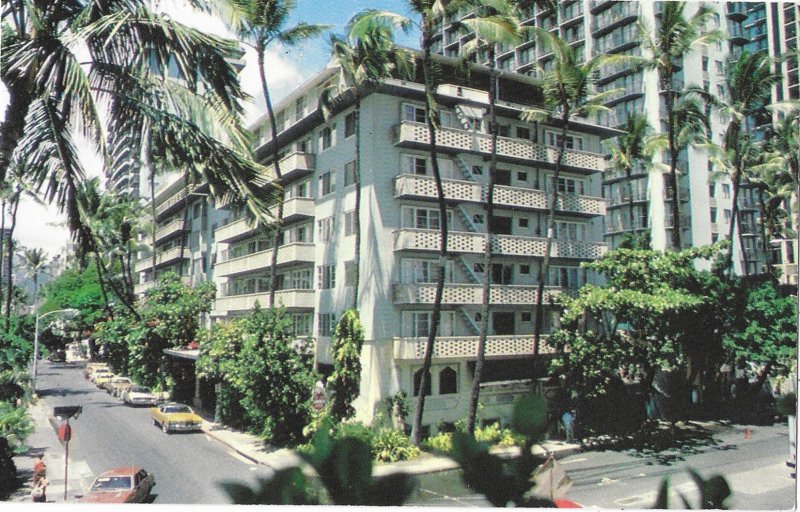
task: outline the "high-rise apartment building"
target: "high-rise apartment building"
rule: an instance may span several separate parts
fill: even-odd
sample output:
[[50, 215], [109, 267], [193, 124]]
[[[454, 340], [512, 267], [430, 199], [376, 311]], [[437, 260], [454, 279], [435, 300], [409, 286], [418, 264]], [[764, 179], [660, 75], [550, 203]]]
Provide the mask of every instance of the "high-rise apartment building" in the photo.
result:
[[[609, 200], [605, 223], [605, 240], [614, 248], [630, 233], [649, 232], [653, 248], [660, 249], [671, 247], [671, 234], [674, 225], [670, 205], [674, 193], [678, 193], [681, 206], [682, 241], [685, 246], [706, 245], [727, 237], [732, 218], [732, 185], [728, 177], [718, 175], [704, 150], [690, 147], [681, 151], [678, 161], [680, 174], [678, 191], [670, 190], [667, 173], [641, 168], [632, 177], [632, 197], [626, 177], [612, 172], [604, 172], [604, 196]], [[643, 52], [639, 31], [640, 25], [653, 34], [665, 2], [627, 1], [566, 0], [561, 2], [555, 11], [531, 6], [523, 24], [541, 28], [559, 36], [574, 48], [580, 60], [603, 53], [641, 56]], [[725, 95], [725, 64], [729, 55], [748, 43], [743, 22], [747, 19], [748, 5], [743, 2], [702, 2], [715, 11], [706, 28], [729, 34], [729, 41], [700, 46], [683, 59], [682, 69], [674, 78], [673, 89], [694, 85], [721, 96]], [[598, 72], [596, 84], [599, 92], [620, 89], [606, 104], [610, 111], [599, 114], [597, 122], [603, 126], [620, 127], [630, 113], [645, 113], [653, 131], [661, 130], [666, 121], [665, 94], [656, 70], [635, 71], [629, 64], [604, 65]], [[736, 233], [734, 265], [738, 272], [756, 273], [763, 271], [765, 260], [762, 240], [757, 235], [757, 201], [750, 190], [742, 194], [740, 225], [744, 236], [740, 247]], [[497, 67], [504, 70], [530, 74], [536, 62], [545, 70], [552, 65], [553, 53], [548, 47], [538, 47], [532, 39], [517, 46], [502, 48], [496, 58]], [[435, 41], [435, 52], [457, 58], [466, 43], [474, 37], [455, 21], [473, 14], [465, 10], [447, 20], [439, 29]], [[713, 113], [710, 119], [712, 141], [720, 143], [728, 121]], [[687, 2], [686, 15], [693, 16], [701, 2]], [[658, 155], [657, 160], [668, 163], [668, 155]], [[629, 211], [632, 207], [634, 222], [631, 226]]]
[[[477, 68], [470, 83], [461, 83], [453, 75], [437, 88], [442, 128], [438, 135], [440, 169], [444, 179], [449, 230], [442, 322], [433, 357], [432, 378], [423, 423], [429, 426], [462, 418], [467, 406], [477, 351], [484, 272], [490, 272], [493, 283], [490, 325], [482, 399], [486, 418], [508, 418], [514, 396], [527, 390], [532, 376], [533, 319], [538, 269], [544, 255], [548, 192], [556, 186], [560, 191], [552, 262], [545, 289], [546, 333], [558, 322], [551, 302], [558, 294], [573, 292], [590, 277], [578, 265], [606, 254], [602, 222], [606, 209], [600, 176], [605, 166], [600, 140], [619, 132], [577, 120], [573, 126], [560, 180], [553, 182], [557, 126], [520, 121], [520, 115], [536, 96], [529, 78], [511, 73], [501, 79], [498, 115], [500, 126], [493, 229], [495, 258], [492, 268], [482, 268], [488, 221], [485, 210], [490, 144], [486, 115], [489, 94], [473, 85], [486, 82], [487, 72]], [[424, 121], [424, 90], [422, 84], [390, 78], [363, 98], [360, 118], [362, 138], [362, 240], [358, 310], [367, 335], [362, 354], [362, 392], [356, 404], [359, 418], [367, 420], [383, 408], [382, 400], [403, 390], [411, 398], [418, 392], [424, 345], [430, 328], [438, 260], [440, 220]], [[285, 200], [281, 242], [278, 248], [278, 290], [275, 300], [291, 314], [296, 334], [315, 339], [316, 358], [323, 372], [332, 365], [331, 338], [336, 322], [351, 303], [353, 293], [355, 120], [352, 102], [343, 101], [331, 117], [324, 117], [318, 105], [319, 93], [340, 78], [335, 68], [327, 68], [276, 106], [279, 133], [273, 137], [266, 120], [256, 125], [258, 157], [270, 163], [274, 143], [279, 146]], [[178, 237], [196, 232], [176, 217], [183, 203], [183, 183], [175, 182], [158, 193], [159, 265], [165, 269], [179, 261], [190, 262], [207, 239], [218, 295], [211, 317], [223, 321], [245, 313], [257, 303], [268, 308], [272, 238], [221, 206], [213, 211], [212, 236], [187, 243], [189, 254], [179, 255]], [[149, 257], [136, 266], [145, 280], [150, 274]], [[539, 353], [552, 354], [545, 337]], [[455, 65], [450, 59], [441, 59], [445, 70]]]

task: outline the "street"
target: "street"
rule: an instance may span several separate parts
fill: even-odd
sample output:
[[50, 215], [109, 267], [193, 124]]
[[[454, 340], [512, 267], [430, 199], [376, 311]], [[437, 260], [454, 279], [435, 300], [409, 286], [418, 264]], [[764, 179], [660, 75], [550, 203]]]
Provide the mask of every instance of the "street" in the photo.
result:
[[[791, 470], [785, 464], [788, 453], [788, 435], [786, 423], [769, 426], [751, 426], [750, 438], [746, 439], [744, 426], [716, 427], [711, 438], [693, 445], [684, 445], [685, 449], [643, 454], [631, 450], [585, 452], [569, 456], [559, 461], [573, 483], [566, 497], [587, 507], [644, 509], [653, 508], [662, 478], [668, 477], [671, 485], [670, 508], [681, 508], [680, 491], [697, 509], [697, 488], [686, 469], [692, 468], [706, 479], [717, 474], [725, 476], [734, 494], [727, 504], [734, 509], [755, 509], [768, 510], [793, 509], [796, 499], [796, 481], [790, 476]], [[412, 504], [430, 506], [490, 506], [483, 498], [464, 487], [458, 472], [452, 471], [435, 475], [424, 476]]]
[[[165, 434], [157, 427], [152, 425], [148, 408], [133, 408], [124, 404], [83, 378], [80, 366], [65, 364], [52, 364], [43, 360], [37, 384], [38, 391], [51, 415], [53, 406], [66, 405], [82, 405], [84, 411], [76, 420], [72, 420], [73, 437], [69, 447], [69, 500], [83, 494], [97, 474], [115, 467], [138, 465], [155, 475], [154, 502], [178, 504], [226, 504], [231, 502], [218, 485], [219, 481], [236, 480], [252, 483], [259, 477], [269, 476], [270, 471], [249, 461], [203, 433]], [[45, 457], [51, 482], [48, 492], [48, 501], [62, 501], [64, 452], [49, 450]], [[44, 434], [55, 438], [54, 432], [50, 431]]]

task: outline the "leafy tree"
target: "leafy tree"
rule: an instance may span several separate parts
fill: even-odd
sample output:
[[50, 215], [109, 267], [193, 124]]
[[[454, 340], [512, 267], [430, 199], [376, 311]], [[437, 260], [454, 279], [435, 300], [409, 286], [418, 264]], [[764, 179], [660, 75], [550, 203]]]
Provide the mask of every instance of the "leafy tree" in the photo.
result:
[[[287, 47], [295, 46], [306, 40], [317, 36], [329, 27], [328, 25], [318, 25], [302, 22], [290, 27], [286, 26], [296, 6], [296, 0], [236, 0], [234, 4], [242, 17], [238, 32], [239, 39], [255, 49], [257, 56], [258, 69], [272, 134], [272, 156], [276, 179], [282, 180], [279, 153], [282, 146], [277, 143], [278, 127], [266, 76], [265, 58], [268, 47], [275, 42]], [[283, 217], [283, 193], [280, 191], [276, 208], [272, 258], [270, 266], [271, 277], [270, 290], [270, 305], [275, 305], [275, 295], [278, 285], [277, 260], [281, 234], [281, 224]]]
[[278, 445], [296, 442], [303, 438], [302, 429], [310, 422], [310, 402], [312, 389], [317, 378], [313, 371], [313, 360], [303, 344], [294, 338], [292, 331], [292, 322], [283, 309], [275, 308], [267, 310], [257, 309], [244, 318], [231, 321], [231, 325], [213, 329], [209, 336], [201, 341], [201, 356], [200, 361], [201, 375], [221, 380], [225, 388], [232, 388], [244, 415], [243, 422], [246, 428]]
[[42, 248], [32, 248], [30, 249], [24, 249], [22, 256], [22, 261], [24, 265], [32, 275], [34, 287], [32, 301], [35, 309], [36, 302], [38, 297], [38, 290], [39, 276], [40, 274], [48, 264], [47, 254]]
[[708, 44], [722, 39], [722, 35], [717, 31], [708, 32], [703, 29], [714, 14], [713, 8], [700, 5], [694, 15], [687, 19], [685, 12], [688, 3], [684, 1], [672, 1], [663, 3], [658, 23], [654, 31], [640, 22], [639, 33], [645, 55], [637, 61], [646, 68], [658, 71], [661, 88], [666, 94], [665, 105], [667, 117], [667, 148], [669, 159], [669, 174], [672, 197], [671, 203], [673, 220], [672, 235], [672, 249], [681, 250], [681, 241], [680, 205], [677, 163], [681, 147], [676, 136], [682, 127], [675, 113], [675, 103], [682, 93], [675, 88], [674, 76], [683, 65], [683, 59], [693, 49], [703, 43]]
[[[43, 286], [42, 295], [42, 302], [38, 311], [42, 314], [51, 311], [70, 308], [81, 311], [72, 321], [80, 331], [93, 330], [95, 325], [106, 317], [105, 309], [107, 302], [103, 295], [99, 281], [99, 275], [94, 264], [82, 269], [76, 268], [68, 268], [51, 281]], [[116, 296], [111, 295], [111, 301]]]
[[351, 403], [359, 396], [361, 376], [361, 366], [360, 357], [364, 339], [364, 331], [356, 311], [352, 309], [345, 312], [337, 324], [335, 329], [332, 348], [334, 365], [333, 373], [328, 377], [328, 381], [331, 386], [332, 396], [330, 407], [330, 415], [340, 421], [350, 418], [356, 413]]
[[736, 357], [743, 356], [747, 361], [766, 362], [773, 361], [786, 371], [797, 358], [797, 304], [794, 296], [780, 296], [774, 282], [765, 282], [759, 286], [745, 291], [746, 301], [743, 309], [740, 309], [737, 315], [741, 323], [725, 336], [725, 346], [733, 352]]

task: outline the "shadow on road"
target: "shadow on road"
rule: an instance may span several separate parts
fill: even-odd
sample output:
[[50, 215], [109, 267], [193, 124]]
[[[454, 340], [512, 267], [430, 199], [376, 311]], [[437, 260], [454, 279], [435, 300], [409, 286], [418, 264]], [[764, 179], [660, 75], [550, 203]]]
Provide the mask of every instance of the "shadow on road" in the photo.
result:
[[58, 388], [50, 388], [48, 389], [41, 389], [37, 391], [38, 395], [41, 397], [47, 397], [58, 396], [62, 397], [76, 395], [82, 395], [91, 394], [95, 392], [95, 390], [68, 389]]

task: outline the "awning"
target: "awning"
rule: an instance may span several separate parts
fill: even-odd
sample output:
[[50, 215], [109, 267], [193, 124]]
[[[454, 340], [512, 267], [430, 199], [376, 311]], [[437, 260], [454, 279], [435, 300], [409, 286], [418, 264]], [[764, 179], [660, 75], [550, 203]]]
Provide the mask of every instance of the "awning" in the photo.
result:
[[484, 114], [484, 110], [478, 107], [463, 105], [456, 105], [455, 108], [458, 118], [468, 117], [478, 119], [483, 119]]

